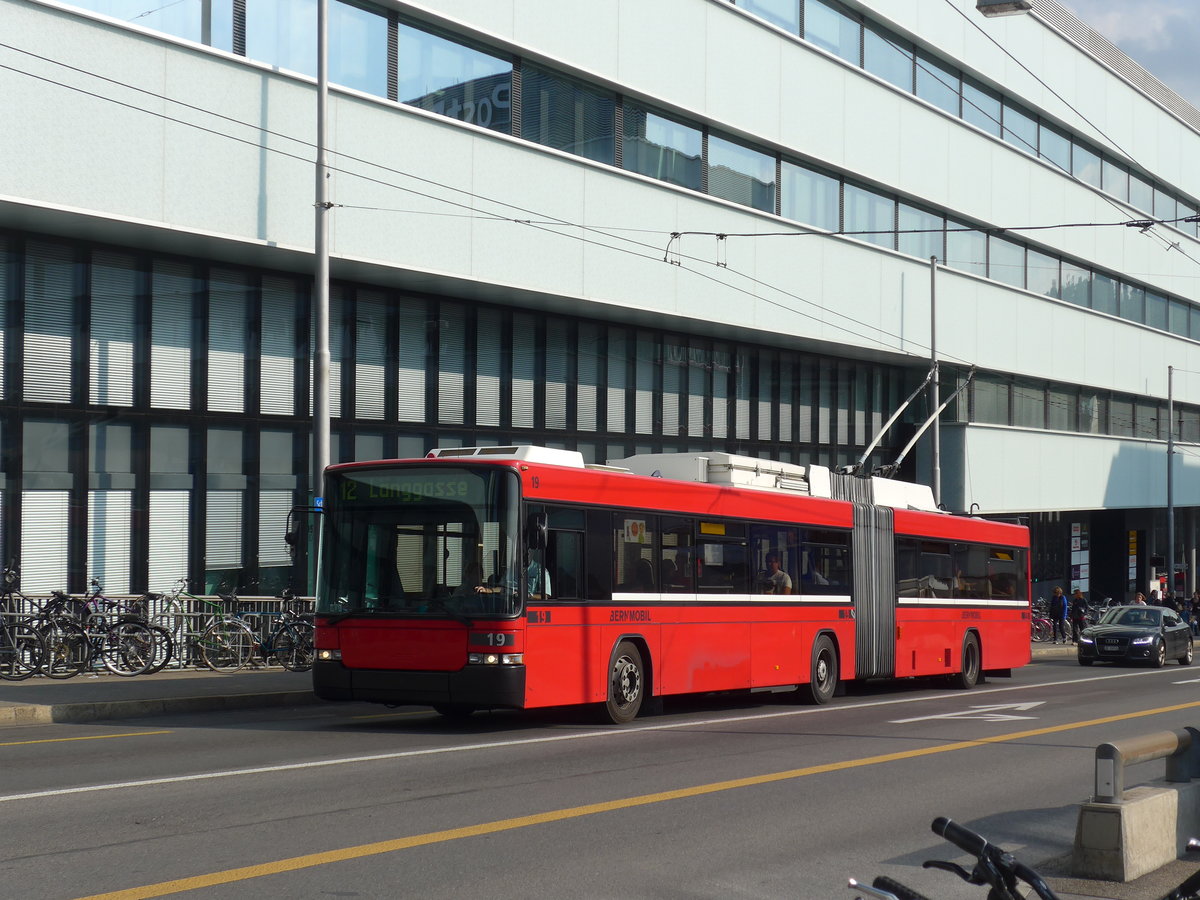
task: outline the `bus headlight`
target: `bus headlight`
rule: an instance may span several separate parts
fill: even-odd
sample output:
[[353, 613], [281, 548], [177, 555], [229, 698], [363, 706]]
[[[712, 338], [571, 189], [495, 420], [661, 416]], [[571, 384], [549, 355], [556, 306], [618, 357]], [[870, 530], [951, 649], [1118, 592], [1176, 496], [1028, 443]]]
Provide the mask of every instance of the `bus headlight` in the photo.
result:
[[468, 663], [478, 665], [522, 665], [524, 661], [522, 654], [468, 653]]
[[317, 658], [321, 661], [340, 661], [342, 658], [342, 653], [340, 649], [322, 649], [317, 652]]

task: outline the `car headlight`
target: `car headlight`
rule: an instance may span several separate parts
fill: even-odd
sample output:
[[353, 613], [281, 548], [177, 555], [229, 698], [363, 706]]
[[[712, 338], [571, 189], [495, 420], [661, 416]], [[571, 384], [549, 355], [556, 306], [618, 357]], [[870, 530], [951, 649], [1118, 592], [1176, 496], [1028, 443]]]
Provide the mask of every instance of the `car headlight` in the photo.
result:
[[1094, 638], [1085, 634], [1081, 635], [1079, 640], [1081, 644], [1094, 644]]
[[1153, 643], [1157, 638], [1154, 636], [1147, 636], [1133, 639], [1131, 643], [1135, 645], [1144, 645]]

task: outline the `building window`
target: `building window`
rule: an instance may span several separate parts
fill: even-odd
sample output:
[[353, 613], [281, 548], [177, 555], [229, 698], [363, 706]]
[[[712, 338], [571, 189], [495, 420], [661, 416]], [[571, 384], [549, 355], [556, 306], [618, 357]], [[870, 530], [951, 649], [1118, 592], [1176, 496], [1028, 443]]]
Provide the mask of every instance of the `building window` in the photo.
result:
[[74, 272], [74, 255], [69, 247], [39, 242], [30, 242], [27, 247], [25, 273], [24, 398], [30, 401], [64, 403], [71, 401], [71, 375], [73, 368], [73, 341], [76, 326]]
[[988, 424], [1005, 425], [1010, 424], [1009, 405], [1011, 385], [1005, 377], [981, 374], [976, 376], [972, 382], [972, 421]]
[[917, 96], [926, 101], [957, 117], [961, 114], [961, 77], [957, 70], [953, 69], [932, 57], [917, 50], [916, 56], [915, 91]]
[[1077, 141], [1073, 144], [1072, 157], [1072, 173], [1083, 182], [1098, 188], [1102, 188], [1102, 171], [1100, 155]]
[[838, 231], [840, 227], [840, 202], [841, 188], [839, 180], [834, 176], [800, 165], [784, 161], [782, 165], [781, 213], [784, 217], [830, 231]]
[[736, 4], [751, 13], [793, 34], [800, 34], [800, 0], [737, 0]]
[[1026, 286], [1029, 291], [1053, 298], [1061, 298], [1061, 283], [1060, 262], [1058, 258], [1029, 249], [1026, 256], [1027, 282]]
[[674, 121], [635, 104], [625, 103], [623, 113], [622, 165], [627, 170], [694, 190], [702, 190], [702, 150], [703, 138], [700, 129]]
[[[333, 0], [329, 5], [329, 78], [333, 82], [386, 98], [388, 22], [384, 16], [355, 4]], [[246, 56], [313, 77], [317, 75], [317, 10], [315, 0], [246, 0], [245, 9]]]
[[400, 102], [488, 129], [510, 134], [512, 129], [511, 100], [513, 66], [511, 61], [470, 47], [401, 22], [398, 28], [398, 98]]
[[246, 275], [230, 271], [213, 270], [210, 278], [209, 309], [208, 400], [208, 407], [210, 411], [243, 412], [245, 400], [246, 343], [246, 315], [250, 305], [250, 290]]
[[1039, 151], [1042, 158], [1047, 160], [1065, 173], [1071, 173], [1071, 141], [1067, 135], [1043, 121], [1039, 128]]
[[1026, 153], [1036, 156], [1038, 152], [1038, 125], [1036, 117], [1005, 97], [1002, 107], [1002, 136], [1004, 140]]
[[386, 301], [382, 294], [363, 290], [358, 292], [355, 321], [355, 414], [357, 418], [380, 420], [385, 417], [385, 378], [387, 349], [386, 345], [387, 325]]
[[900, 202], [898, 209], [898, 248], [900, 252], [925, 260], [936, 257], [941, 261], [945, 260], [946, 253], [943, 244], [945, 222], [944, 218], [934, 213]]
[[1025, 247], [992, 235], [989, 239], [989, 278], [1022, 289], [1025, 285]]
[[1145, 320], [1145, 289], [1132, 284], [1121, 284], [1120, 316], [1125, 319], [1140, 323]]
[[775, 159], [770, 155], [723, 138], [710, 135], [708, 143], [708, 192], [715, 196], [771, 213], [775, 213], [776, 181]]
[[947, 223], [946, 244], [946, 264], [955, 269], [983, 277], [987, 277], [987, 235], [961, 223], [950, 221]]
[[1073, 265], [1064, 261], [1061, 265], [1062, 298], [1074, 304], [1085, 308], [1090, 306], [1091, 271], [1087, 269]]
[[291, 416], [295, 414], [295, 374], [297, 338], [296, 330], [297, 308], [299, 301], [297, 287], [292, 281], [265, 276], [262, 281], [262, 344], [260, 366], [260, 404], [262, 413]]
[[998, 94], [964, 76], [962, 93], [962, 116], [965, 121], [996, 137], [1001, 137], [1001, 100]]
[[1027, 428], [1042, 429], [1046, 428], [1046, 392], [1042, 385], [1018, 379], [1012, 386], [1012, 408], [1014, 425]]
[[869, 23], [864, 30], [864, 69], [903, 90], [912, 94], [914, 86], [914, 51], [912, 45], [882, 27]]
[[844, 232], [857, 239], [895, 250], [895, 227], [896, 203], [894, 199], [854, 185], [846, 184], [844, 190]]
[[1114, 278], [1098, 273], [1093, 273], [1091, 291], [1091, 305], [1093, 309], [1113, 315], [1118, 315], [1118, 301], [1120, 285]]
[[834, 54], [856, 66], [862, 66], [862, 25], [860, 20], [834, 0], [804, 0], [804, 39]]
[[612, 94], [595, 89], [585, 84], [528, 64], [523, 67], [521, 75], [522, 93], [521, 136], [525, 139], [603, 163], [613, 164], [615, 160], [615, 100]]
[[1102, 184], [1103, 190], [1121, 200], [1128, 202], [1130, 194], [1130, 174], [1127, 168], [1105, 157], [1102, 162]]

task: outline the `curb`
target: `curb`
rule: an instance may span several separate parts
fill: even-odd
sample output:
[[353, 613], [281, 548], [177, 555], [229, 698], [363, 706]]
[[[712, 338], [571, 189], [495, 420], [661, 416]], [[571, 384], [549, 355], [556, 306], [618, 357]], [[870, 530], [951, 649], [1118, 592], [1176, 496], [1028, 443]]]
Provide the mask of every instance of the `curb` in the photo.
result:
[[0, 726], [14, 725], [64, 723], [82, 723], [112, 719], [148, 717], [166, 714], [237, 710], [313, 704], [320, 702], [311, 690], [266, 693], [225, 695], [68, 703], [49, 705], [28, 704], [24, 705], [0, 706]]

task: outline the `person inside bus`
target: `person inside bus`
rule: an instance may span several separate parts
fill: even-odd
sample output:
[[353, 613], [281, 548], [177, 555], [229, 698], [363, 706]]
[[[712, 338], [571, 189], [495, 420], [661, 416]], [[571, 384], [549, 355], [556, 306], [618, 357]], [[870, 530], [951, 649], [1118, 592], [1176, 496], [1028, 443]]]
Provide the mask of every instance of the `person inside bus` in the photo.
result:
[[466, 597], [478, 592], [481, 587], [486, 587], [482, 574], [481, 568], [478, 562], [472, 561], [466, 564], [463, 571], [462, 580], [459, 586], [452, 592], [451, 596], [458, 598]]
[[760, 573], [759, 580], [762, 587], [762, 592], [766, 594], [792, 594], [792, 579], [781, 567], [780, 555], [776, 552], [770, 552], [765, 556], [766, 570]]
[[[550, 599], [552, 591], [549, 573], [542, 565], [538, 554], [531, 553], [526, 569], [526, 578], [530, 599]], [[518, 589], [515, 573], [507, 569], [496, 578], [494, 585], [480, 584], [475, 587], [476, 593], [508, 593], [514, 596]]]

